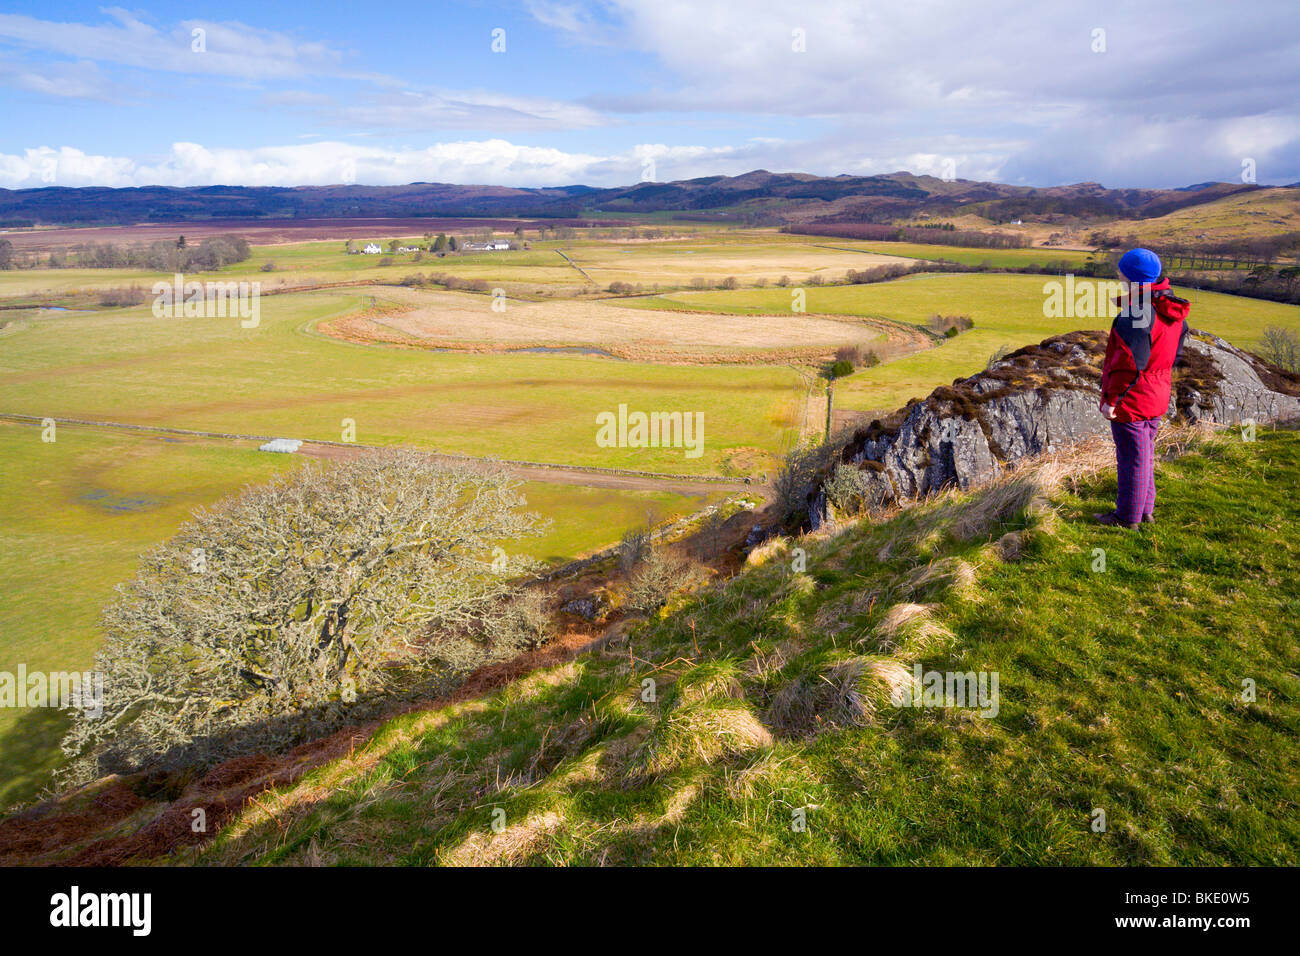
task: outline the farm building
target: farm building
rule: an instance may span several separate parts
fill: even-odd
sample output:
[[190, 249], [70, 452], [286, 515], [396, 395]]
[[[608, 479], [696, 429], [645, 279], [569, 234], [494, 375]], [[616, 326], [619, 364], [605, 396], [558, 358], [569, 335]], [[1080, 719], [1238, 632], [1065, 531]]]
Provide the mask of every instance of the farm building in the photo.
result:
[[377, 244], [372, 242], [366, 245], [363, 250], [363, 254], [379, 254], [382, 252], [382, 248]]
[[465, 242], [462, 248], [468, 251], [491, 251], [508, 250], [510, 247], [508, 240], [492, 240], [483, 243]]

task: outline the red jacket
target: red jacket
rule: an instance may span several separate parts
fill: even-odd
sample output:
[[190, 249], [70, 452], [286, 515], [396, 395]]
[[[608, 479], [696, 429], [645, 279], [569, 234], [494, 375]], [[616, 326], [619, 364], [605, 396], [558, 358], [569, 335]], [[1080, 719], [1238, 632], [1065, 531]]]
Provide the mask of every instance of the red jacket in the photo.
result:
[[1150, 285], [1150, 301], [1144, 309], [1141, 302], [1131, 311], [1125, 297], [1116, 301], [1121, 310], [1110, 330], [1102, 376], [1102, 402], [1115, 408], [1116, 420], [1124, 422], [1160, 417], [1167, 411], [1170, 399], [1172, 369], [1180, 353], [1187, 329], [1186, 318], [1190, 310], [1189, 302], [1171, 294], [1169, 279], [1163, 278]]

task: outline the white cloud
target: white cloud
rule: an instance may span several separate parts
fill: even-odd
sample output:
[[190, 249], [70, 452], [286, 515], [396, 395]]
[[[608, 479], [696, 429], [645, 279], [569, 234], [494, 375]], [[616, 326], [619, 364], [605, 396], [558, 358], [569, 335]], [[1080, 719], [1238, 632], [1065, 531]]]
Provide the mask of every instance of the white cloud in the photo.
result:
[[[324, 44], [300, 41], [286, 34], [254, 28], [241, 23], [195, 20], [182, 22], [164, 31], [120, 8], [105, 10], [113, 22], [95, 25], [45, 20], [18, 14], [0, 14], [0, 38], [32, 51], [136, 68], [254, 80], [338, 73], [344, 57]], [[201, 51], [198, 47], [196, 31], [201, 31]]]
[[37, 65], [17, 62], [0, 62], [0, 82], [30, 92], [58, 99], [82, 99], [106, 102], [121, 98], [126, 92], [105, 76], [92, 61]]
[[[1242, 158], [1256, 159], [1261, 182], [1300, 181], [1300, 117], [1292, 93], [1300, 84], [1300, 8], [1291, 0], [1258, 0], [1247, 15], [1228, 14], [1217, 0], [1183, 3], [1098, 0], [1092, 5], [1027, 5], [1017, 0], [911, 0], [887, 5], [848, 0], [589, 0], [526, 0], [532, 16], [565, 42], [629, 55], [629, 75], [646, 79], [629, 92], [607, 92], [599, 70], [556, 71], [564, 83], [586, 76], [593, 94], [581, 100], [547, 97], [545, 85], [465, 90], [433, 88], [372, 73], [344, 73], [348, 58], [328, 45], [231, 22], [189, 21], [162, 28], [117, 8], [96, 26], [0, 14], [0, 43], [42, 62], [0, 62], [0, 82], [54, 98], [135, 99], [113, 83], [130, 68], [212, 74], [236, 84], [265, 86], [257, 105], [297, 111], [309, 121], [282, 138], [380, 139], [387, 131], [463, 130], [482, 139], [385, 149], [330, 143], [234, 150], [178, 144], [160, 158], [94, 157], [70, 148], [6, 156], [2, 182], [31, 184], [30, 155], [55, 156], [67, 180], [96, 170], [134, 182], [286, 184], [339, 181], [351, 169], [357, 182], [390, 183], [424, 180], [531, 185], [632, 183], [652, 158], [659, 181], [763, 168], [816, 173], [943, 172], [955, 164], [958, 177], [1047, 184], [1093, 179], [1114, 186], [1165, 186], [1236, 177]], [[599, 128], [576, 152], [555, 138], [546, 146], [517, 146], [501, 136]], [[724, 128], [737, 131], [729, 146], [693, 146], [694, 130], [710, 123], [713, 143]], [[660, 143], [630, 147], [628, 130], [647, 124]], [[206, 29], [207, 53], [191, 53], [191, 29]], [[1094, 29], [1106, 30], [1106, 52], [1092, 52]], [[327, 88], [325, 81], [345, 76], [358, 81]]]
[[639, 182], [652, 159], [656, 182], [690, 178], [723, 172], [738, 174], [752, 169], [795, 145], [774, 140], [720, 147], [655, 143], [639, 144], [615, 153], [599, 154], [523, 145], [495, 139], [438, 143], [425, 148], [386, 148], [331, 141], [245, 149], [207, 147], [193, 143], [174, 143], [166, 155], [154, 160], [91, 155], [70, 147], [28, 149], [21, 155], [0, 155], [0, 187], [19, 188], [46, 186], [140, 186], [149, 185], [194, 186], [236, 184], [252, 186], [328, 185], [353, 182], [371, 185], [395, 185], [419, 181], [530, 187], [571, 185], [620, 186]]
[[[165, 185], [180, 186], [235, 184], [254, 186], [326, 185], [352, 182], [381, 185], [426, 181], [512, 185], [563, 185], [580, 181], [587, 170], [619, 160], [615, 158], [565, 152], [556, 149], [516, 145], [501, 139], [436, 144], [424, 149], [386, 149], [339, 142], [323, 142], [243, 149], [210, 148], [194, 143], [174, 143], [167, 155], [153, 162], [118, 156], [94, 156], [69, 147], [27, 149], [23, 155], [0, 155], [0, 185], [9, 188], [98, 185], [119, 186]], [[632, 159], [624, 160], [631, 170]]]
[[363, 102], [331, 110], [322, 116], [331, 124], [365, 128], [449, 129], [453, 128], [486, 129], [505, 131], [587, 128], [603, 125], [608, 121], [600, 113], [588, 107], [567, 101], [534, 97], [509, 95], [488, 91], [413, 91], [385, 92], [366, 97]]
[[[612, 0], [591, 4], [534, 2], [534, 15], [576, 43], [606, 44], [614, 21], [619, 44], [650, 54], [676, 81], [644, 92], [592, 95], [591, 105], [617, 113], [688, 112], [822, 118], [832, 129], [816, 141], [801, 144], [787, 168], [829, 172], [878, 171], [891, 163], [925, 166], [925, 157], [961, 157], [959, 176], [979, 179], [1009, 169], [1029, 183], [1048, 184], [1093, 179], [1116, 185], [1178, 185], [1210, 178], [1231, 178], [1241, 156], [1268, 156], [1277, 183], [1300, 179], [1295, 91], [1300, 81], [1300, 9], [1292, 0], [1258, 0], [1246, 15], [1232, 14], [1220, 2], [1172, 3], [1025, 4], [1020, 0], [915, 0], [887, 5], [846, 0], [715, 0]], [[1105, 30], [1105, 52], [1093, 52], [1096, 29]]]

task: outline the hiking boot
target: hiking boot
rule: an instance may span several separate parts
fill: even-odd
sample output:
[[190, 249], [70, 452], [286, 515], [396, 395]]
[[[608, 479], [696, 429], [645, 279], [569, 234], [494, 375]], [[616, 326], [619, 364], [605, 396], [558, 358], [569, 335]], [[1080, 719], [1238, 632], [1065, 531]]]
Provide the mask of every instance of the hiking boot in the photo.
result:
[[1135, 529], [1139, 527], [1140, 522], [1136, 523], [1131, 523], [1120, 521], [1115, 511], [1104, 514], [1094, 514], [1094, 520], [1103, 525], [1122, 527], [1130, 529]]
[[1141, 519], [1142, 523], [1155, 524], [1156, 520], [1153, 514], [1146, 514]]

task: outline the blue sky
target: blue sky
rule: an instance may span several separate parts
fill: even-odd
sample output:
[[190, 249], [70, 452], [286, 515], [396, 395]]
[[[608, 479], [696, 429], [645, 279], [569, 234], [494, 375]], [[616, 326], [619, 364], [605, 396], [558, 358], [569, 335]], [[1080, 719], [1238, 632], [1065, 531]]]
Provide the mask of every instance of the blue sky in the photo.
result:
[[0, 15], [0, 186], [396, 183], [427, 181], [533, 186], [585, 183], [601, 186], [766, 169], [827, 175], [909, 171], [1043, 186], [1095, 179], [1108, 186], [1176, 186], [1211, 180], [1236, 181], [1248, 160], [1261, 184], [1300, 182], [1300, 5], [1288, 0], [1235, 7], [1217, 2], [1011, 2], [808, 0], [524, 0], [512, 3], [398, 3], [152, 3], [127, 10], [90, 3], [7, 3]]

